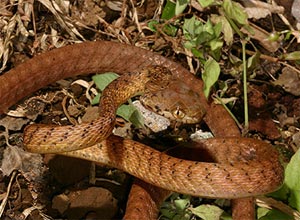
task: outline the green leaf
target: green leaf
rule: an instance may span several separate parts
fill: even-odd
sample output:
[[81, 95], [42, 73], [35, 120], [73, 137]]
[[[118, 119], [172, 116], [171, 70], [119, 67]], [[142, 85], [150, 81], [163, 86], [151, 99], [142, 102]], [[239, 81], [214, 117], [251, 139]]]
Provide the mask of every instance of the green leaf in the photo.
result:
[[215, 36], [217, 39], [220, 35], [222, 31], [222, 24], [223, 23], [219, 22], [213, 26]]
[[278, 200], [286, 200], [288, 199], [289, 189], [287, 185], [285, 184], [284, 184], [276, 191], [268, 194], [268, 196], [272, 197]]
[[123, 104], [117, 109], [117, 113], [116, 114], [121, 117], [128, 121], [129, 121], [135, 126], [138, 128], [140, 128], [144, 126], [144, 121], [142, 116], [138, 110], [131, 104], [127, 105]]
[[[123, 103], [117, 110], [116, 114], [121, 117], [128, 121], [130, 121], [135, 127], [140, 128], [144, 126], [144, 122], [142, 117], [139, 111], [131, 104], [127, 105]], [[119, 75], [115, 73], [110, 72], [102, 74], [94, 75], [92, 78], [98, 88], [102, 91], [104, 90], [106, 86], [112, 82], [114, 80], [119, 77]], [[96, 97], [92, 100], [92, 104], [96, 104], [99, 103], [100, 98], [101, 94], [100, 93], [96, 95]]]
[[232, 220], [232, 216], [229, 214], [225, 212], [223, 212], [220, 218], [220, 220]]
[[235, 2], [233, 2], [230, 0], [224, 0], [223, 3], [223, 8], [227, 16], [232, 19], [236, 21], [240, 24], [243, 25], [247, 25], [248, 23], [247, 19], [248, 19], [247, 15], [243, 8], [242, 9], [241, 5]]
[[222, 26], [217, 26], [217, 27], [212, 25], [212, 24], [209, 19], [204, 26], [203, 24], [202, 28], [201, 26], [201, 33], [199, 30], [199, 33], [197, 35], [197, 45], [204, 44], [204, 43], [209, 44], [210, 42], [211, 41], [217, 39], [215, 31], [216, 29], [219, 35], [219, 28]]
[[[103, 91], [105, 87], [109, 84], [115, 79], [119, 77], [119, 75], [115, 73], [111, 72], [106, 72], [108, 73], [100, 74], [99, 74], [92, 76], [92, 78], [96, 85], [100, 90], [101, 91]], [[96, 95], [92, 101], [92, 105], [98, 104], [101, 96], [100, 92], [99, 94]]]
[[267, 214], [270, 210], [266, 208], [260, 207], [258, 207], [257, 210], [257, 218], [259, 219]]
[[223, 16], [215, 15], [211, 15], [211, 18], [212, 22], [217, 23], [221, 23], [222, 31], [224, 37], [224, 41], [225, 41], [227, 45], [231, 45], [233, 41], [233, 30], [230, 24], [227, 19]]
[[271, 210], [270, 210], [263, 216], [258, 219], [261, 220], [275, 220], [273, 219], [280, 220], [293, 220], [294, 218], [278, 210], [273, 209]]
[[93, 99], [91, 103], [93, 105], [99, 104], [100, 99], [101, 95], [99, 92]]
[[92, 76], [92, 78], [98, 88], [102, 91], [103, 91], [105, 87], [115, 79], [119, 77], [119, 75], [115, 73], [109, 72], [107, 72], [109, 73], [99, 74]]
[[181, 211], [182, 211], [187, 208], [188, 204], [189, 206], [190, 199], [188, 198], [184, 199], [178, 199], [174, 200], [174, 203], [177, 209]]
[[201, 31], [202, 33], [202, 23], [200, 21], [196, 20], [196, 18], [194, 15], [193, 17], [189, 19], [185, 19], [184, 22], [183, 26], [182, 28], [185, 35], [188, 39], [193, 40]]
[[155, 26], [158, 24], [159, 24], [159, 22], [155, 20], [151, 20], [153, 21], [148, 22], [148, 27], [149, 27], [151, 31], [156, 32], [157, 30]]
[[171, 208], [173, 207], [165, 207], [160, 209], [161, 215], [167, 218], [168, 219], [173, 219], [176, 214], [175, 210], [173, 209]]
[[163, 30], [167, 35], [175, 37], [177, 32], [178, 28], [170, 24], [166, 25], [164, 25]]
[[259, 66], [260, 60], [260, 55], [261, 55], [259, 51], [258, 52], [257, 50], [255, 54], [248, 58], [247, 62], [247, 66], [248, 72], [253, 72], [253, 70], [254, 70]]
[[294, 61], [296, 60], [300, 60], [300, 51], [293, 51], [295, 52], [288, 53], [283, 55], [283, 59], [286, 60]]
[[175, 11], [175, 15], [179, 15], [180, 14], [184, 11], [187, 6], [189, 2], [189, 0], [177, 0], [176, 3]]
[[189, 208], [193, 214], [194, 214], [204, 220], [219, 220], [221, 216], [224, 211], [218, 207], [213, 205], [201, 205], [195, 208]]
[[215, 36], [215, 32], [214, 27], [211, 22], [212, 21], [208, 20], [203, 27], [204, 27], [203, 30], [203, 32], [206, 32], [213, 36]]
[[129, 121], [130, 118], [134, 111], [136, 111], [136, 108], [132, 105], [128, 105], [124, 104], [120, 106], [117, 110], [117, 114], [122, 117], [126, 120]]
[[135, 110], [131, 116], [130, 115], [129, 121], [137, 128], [144, 128], [145, 126], [144, 120], [141, 114], [137, 109], [136, 112]]
[[221, 50], [223, 46], [223, 41], [215, 39], [211, 41], [210, 40], [209, 46], [210, 44], [211, 51], [213, 56], [215, 60], [219, 60], [221, 55]]
[[288, 33], [287, 31], [286, 37], [285, 35], [284, 41], [286, 41], [290, 39], [292, 35], [292, 32], [290, 30]]
[[191, 41], [187, 41], [185, 42], [184, 43], [184, 47], [191, 50], [192, 49], [196, 46], [195, 43], [196, 42]]
[[198, 0], [199, 4], [204, 8], [209, 6], [213, 4], [215, 1], [216, 0]]
[[204, 93], [206, 98], [208, 98], [210, 91], [211, 88], [215, 83], [217, 81], [220, 74], [220, 67], [219, 65], [213, 58], [209, 57], [209, 58], [205, 63], [204, 67], [204, 71], [202, 75], [202, 77], [204, 84]]
[[181, 215], [177, 215], [171, 220], [189, 220], [192, 218], [187, 214], [183, 214]]
[[191, 51], [195, 57], [196, 57], [201, 60], [205, 59], [204, 58], [204, 55], [202, 51], [195, 49], [197, 48], [192, 48]]
[[175, 10], [176, 4], [175, 4], [169, 0], [167, 0], [166, 4], [163, 10], [161, 18], [167, 20], [168, 20], [175, 16]]
[[290, 191], [290, 193], [289, 204], [293, 207], [300, 211], [300, 165], [299, 167], [300, 161], [300, 150], [298, 150], [293, 156], [290, 161], [286, 167], [285, 172], [285, 184], [289, 187]]
[[214, 35], [211, 34], [211, 33], [203, 31], [203, 32], [200, 33], [197, 38], [196, 44], [199, 45], [206, 43], [213, 39], [214, 39]]
[[279, 40], [280, 35], [281, 34], [277, 32], [274, 32], [270, 33], [270, 34], [268, 38], [268, 40], [273, 41], [274, 42]]

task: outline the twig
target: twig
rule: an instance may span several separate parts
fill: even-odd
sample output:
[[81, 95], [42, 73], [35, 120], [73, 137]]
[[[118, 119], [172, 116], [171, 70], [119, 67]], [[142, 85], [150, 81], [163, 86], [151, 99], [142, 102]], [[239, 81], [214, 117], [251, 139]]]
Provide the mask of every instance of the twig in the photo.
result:
[[242, 48], [243, 66], [243, 83], [244, 105], [244, 115], [245, 131], [248, 131], [249, 124], [248, 111], [248, 105], [247, 82], [247, 70], [246, 53], [246, 47], [245, 49], [246, 41], [244, 40], [242, 40]]
[[213, 98], [217, 100], [218, 102], [222, 104], [222, 105], [230, 115], [233, 119], [239, 128], [240, 129], [242, 130], [242, 126], [235, 116], [234, 115], [222, 100], [221, 98], [216, 95], [213, 95]]
[[132, 0], [130, 0], [131, 6], [132, 4], [133, 19], [136, 24], [138, 31], [141, 35], [143, 37], [145, 37], [144, 32], [143, 34], [142, 29], [138, 19], [138, 14], [135, 6], [134, 5], [134, 4]]
[[275, 208], [289, 215], [294, 217], [295, 220], [300, 220], [300, 212], [297, 211], [293, 209], [287, 205], [282, 202], [276, 200], [272, 198], [263, 196], [259, 196], [261, 197], [256, 198], [256, 204], [261, 207], [263, 207], [269, 209]]
[[1, 217], [4, 211], [5, 207], [7, 203], [11, 188], [12, 184], [13, 181], [17, 173], [16, 169], [14, 172], [13, 170], [12, 177], [11, 175], [10, 181], [8, 185], [7, 190], [5, 197], [2, 201], [1, 205], [0, 206], [0, 217]]

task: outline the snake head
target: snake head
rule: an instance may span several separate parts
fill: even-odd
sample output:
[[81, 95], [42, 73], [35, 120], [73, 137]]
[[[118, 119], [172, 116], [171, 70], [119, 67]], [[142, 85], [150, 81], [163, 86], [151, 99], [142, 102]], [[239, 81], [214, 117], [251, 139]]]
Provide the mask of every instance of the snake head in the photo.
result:
[[143, 105], [150, 110], [171, 120], [174, 121], [191, 124], [200, 122], [205, 114], [205, 109], [200, 101], [199, 94], [192, 90], [183, 82], [177, 79], [168, 85], [168, 87], [162, 89], [154, 92], [152, 91], [146, 91], [144, 95], [140, 97], [140, 99]]

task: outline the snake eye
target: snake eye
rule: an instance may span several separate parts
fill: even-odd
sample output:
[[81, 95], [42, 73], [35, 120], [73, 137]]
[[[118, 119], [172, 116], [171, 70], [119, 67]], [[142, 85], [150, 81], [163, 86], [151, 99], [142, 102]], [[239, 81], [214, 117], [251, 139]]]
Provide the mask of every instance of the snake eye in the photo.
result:
[[185, 112], [180, 109], [179, 108], [178, 106], [172, 113], [174, 117], [174, 118], [179, 119], [183, 119], [185, 116], [186, 115]]

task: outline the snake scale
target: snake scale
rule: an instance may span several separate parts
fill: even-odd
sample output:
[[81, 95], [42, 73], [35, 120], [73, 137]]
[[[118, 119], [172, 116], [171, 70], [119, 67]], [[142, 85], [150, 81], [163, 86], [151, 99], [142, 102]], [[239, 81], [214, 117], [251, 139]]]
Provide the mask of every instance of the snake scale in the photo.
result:
[[[80, 146], [84, 149], [62, 153], [71, 156], [83, 158], [114, 166], [123, 170], [151, 184], [170, 190], [199, 196], [215, 198], [237, 198], [258, 195], [273, 191], [279, 187], [283, 180], [283, 168], [279, 162], [277, 152], [268, 144], [257, 140], [242, 138], [219, 138], [202, 141], [201, 146], [207, 151], [211, 152], [214, 156], [215, 163], [207, 163], [190, 161], [174, 158], [131, 140], [126, 140], [110, 135], [106, 140], [91, 147], [84, 148], [94, 143]], [[19, 100], [50, 83], [67, 77], [98, 72], [113, 71], [118, 73], [133, 72], [154, 65], [160, 65], [168, 68], [175, 77], [185, 79], [185, 83], [201, 95], [201, 89], [194, 86], [195, 78], [190, 75], [188, 71], [179, 65], [167, 59], [148, 51], [126, 45], [102, 41], [84, 43], [53, 50], [35, 57], [0, 76], [1, 87], [0, 92], [0, 114], [4, 112]], [[205, 109], [210, 109], [202, 94], [199, 98]], [[213, 121], [213, 112], [207, 111], [207, 121]], [[43, 147], [33, 146], [32, 151], [42, 151]], [[34, 129], [40, 127], [33, 126]]]

